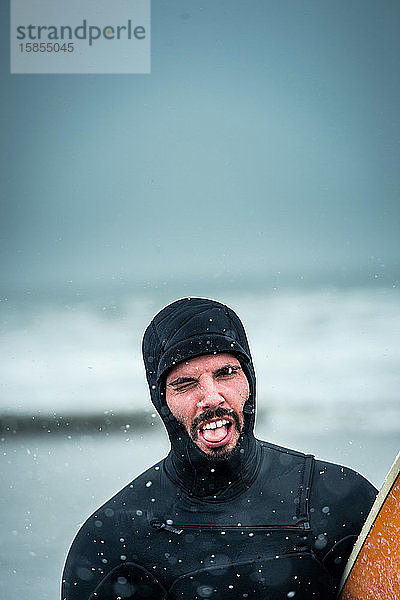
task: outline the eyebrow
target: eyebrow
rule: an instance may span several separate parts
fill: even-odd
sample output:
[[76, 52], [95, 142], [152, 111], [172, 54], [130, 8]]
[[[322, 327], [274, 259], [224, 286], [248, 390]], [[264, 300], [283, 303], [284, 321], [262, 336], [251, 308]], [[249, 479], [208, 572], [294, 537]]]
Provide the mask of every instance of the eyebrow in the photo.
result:
[[[182, 384], [186, 383], [190, 383], [198, 381], [198, 378], [194, 377], [186, 376], [181, 376], [166, 385], [168, 386], [175, 387]], [[233, 365], [228, 363], [213, 371], [213, 376], [217, 376], [227, 369], [232, 369], [232, 371], [237, 371], [241, 369], [241, 365]]]

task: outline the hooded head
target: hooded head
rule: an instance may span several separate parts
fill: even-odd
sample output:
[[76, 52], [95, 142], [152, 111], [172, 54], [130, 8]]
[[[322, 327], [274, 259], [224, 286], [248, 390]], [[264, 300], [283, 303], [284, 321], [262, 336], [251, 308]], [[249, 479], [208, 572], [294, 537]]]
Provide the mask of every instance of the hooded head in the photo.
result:
[[243, 427], [239, 440], [231, 454], [234, 455], [247, 446], [253, 434], [255, 401], [255, 375], [245, 330], [239, 318], [232, 309], [216, 301], [199, 298], [186, 298], [174, 302], [160, 311], [151, 322], [145, 332], [143, 340], [143, 355], [152, 401], [164, 423], [171, 441], [172, 450], [181, 457], [190, 458], [192, 463], [207, 458], [204, 454], [193, 442], [183, 426], [173, 415], [167, 405], [165, 392], [166, 378], [171, 369], [184, 362], [202, 355], [231, 354], [238, 360], [247, 379], [249, 387], [249, 396], [243, 408]]

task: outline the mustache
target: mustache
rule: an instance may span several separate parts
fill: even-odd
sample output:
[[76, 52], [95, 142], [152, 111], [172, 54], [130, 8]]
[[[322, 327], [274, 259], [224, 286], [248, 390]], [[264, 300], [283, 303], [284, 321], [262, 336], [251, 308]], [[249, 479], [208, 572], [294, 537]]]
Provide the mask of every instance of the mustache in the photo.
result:
[[211, 420], [215, 418], [219, 418], [220, 419], [227, 416], [233, 419], [234, 424], [240, 433], [241, 428], [240, 421], [238, 414], [232, 409], [228, 410], [221, 407], [217, 407], [216, 409], [209, 409], [205, 411], [196, 417], [193, 421], [190, 428], [190, 433], [192, 438], [196, 439], [197, 435], [198, 427], [201, 422]]

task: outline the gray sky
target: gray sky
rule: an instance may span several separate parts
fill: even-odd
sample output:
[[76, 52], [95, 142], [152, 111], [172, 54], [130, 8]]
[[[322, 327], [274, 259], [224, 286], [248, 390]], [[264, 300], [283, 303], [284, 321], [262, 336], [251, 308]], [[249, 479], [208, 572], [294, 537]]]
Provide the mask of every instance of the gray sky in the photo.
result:
[[70, 280], [86, 284], [156, 280], [182, 277], [265, 278], [278, 273], [323, 272], [364, 269], [381, 277], [390, 272], [391, 278], [399, 261], [399, 113], [400, 3], [392, 1], [216, 0], [152, 0], [152, 71], [151, 75], [9, 75], [9, 20], [7, 2], [1, 2], [1, 163], [2, 167], [1, 252], [3, 279], [9, 287], [64, 285]]

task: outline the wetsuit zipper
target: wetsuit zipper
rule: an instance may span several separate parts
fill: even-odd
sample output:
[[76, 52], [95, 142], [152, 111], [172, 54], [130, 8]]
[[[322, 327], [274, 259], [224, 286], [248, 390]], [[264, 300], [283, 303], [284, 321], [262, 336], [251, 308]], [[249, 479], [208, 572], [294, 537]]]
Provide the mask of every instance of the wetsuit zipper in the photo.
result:
[[224, 531], [227, 530], [245, 530], [260, 531], [299, 530], [304, 531], [310, 529], [310, 523], [307, 521], [302, 522], [295, 525], [276, 525], [254, 526], [236, 526], [202, 525], [198, 524], [188, 525], [173, 525], [162, 521], [152, 520], [149, 524], [154, 528], [160, 530], [164, 530], [178, 535], [182, 534], [185, 530], [191, 529], [212, 530], [220, 530]]

